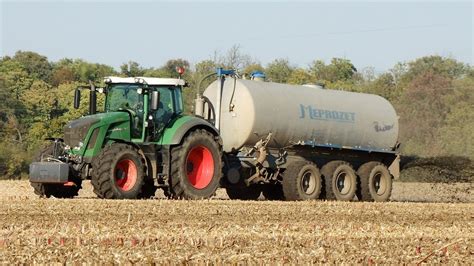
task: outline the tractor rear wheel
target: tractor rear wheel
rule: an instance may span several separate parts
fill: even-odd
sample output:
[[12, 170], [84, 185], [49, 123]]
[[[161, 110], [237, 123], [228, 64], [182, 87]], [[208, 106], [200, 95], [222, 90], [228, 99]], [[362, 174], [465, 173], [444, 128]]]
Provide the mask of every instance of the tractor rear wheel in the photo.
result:
[[343, 201], [352, 201], [356, 193], [357, 187], [357, 176], [354, 170], [350, 164], [344, 161], [331, 161], [322, 167], [321, 171], [324, 178], [325, 186], [325, 195], [327, 199], [332, 200], [336, 199]]
[[94, 190], [98, 197], [109, 199], [136, 199], [141, 197], [146, 178], [145, 163], [143, 158], [133, 146], [121, 143], [115, 143], [105, 146], [94, 163], [92, 174], [92, 183]]
[[289, 165], [283, 174], [283, 180], [282, 184], [283, 188], [284, 196], [286, 200], [314, 200], [319, 198], [321, 191], [321, 175], [319, 170], [315, 164], [311, 162], [307, 161], [298, 161]]
[[205, 130], [199, 129], [190, 133], [184, 140], [181, 145], [173, 148], [171, 152], [171, 163], [170, 190], [172, 198], [197, 199], [204, 199], [209, 198], [214, 195], [219, 184], [222, 174], [222, 167], [220, 147], [214, 136]]
[[260, 186], [258, 185], [252, 185], [248, 187], [228, 187], [226, 188], [226, 192], [230, 199], [237, 200], [257, 200], [259, 197], [262, 191]]
[[368, 162], [359, 167], [357, 174], [359, 177], [360, 183], [357, 195], [361, 201], [373, 201], [382, 202], [386, 201], [390, 198], [392, 189], [392, 178], [390, 173], [386, 166], [379, 162]]
[[[48, 198], [52, 196], [58, 198], [72, 198], [78, 195], [78, 191], [82, 188], [82, 180], [79, 178], [69, 177], [73, 180], [65, 184], [59, 184], [37, 183], [30, 183], [34, 190], [35, 194], [43, 198]], [[39, 162], [43, 160], [48, 156], [52, 156], [54, 153], [54, 143], [51, 143], [40, 150], [35, 157], [35, 161]]]

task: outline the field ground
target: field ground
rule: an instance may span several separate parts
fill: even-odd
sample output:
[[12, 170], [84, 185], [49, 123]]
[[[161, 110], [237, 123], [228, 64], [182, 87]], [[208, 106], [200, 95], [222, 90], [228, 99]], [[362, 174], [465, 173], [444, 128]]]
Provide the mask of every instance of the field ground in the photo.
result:
[[1, 181], [0, 189], [0, 263], [38, 263], [103, 262], [120, 263], [151, 262], [164, 263], [238, 263], [319, 263], [415, 263], [423, 261], [430, 263], [472, 263], [474, 255], [474, 222], [473, 183], [444, 184], [395, 183], [392, 201], [422, 201], [426, 202], [399, 202], [377, 203], [313, 201], [309, 202], [231, 201], [223, 199], [225, 192], [219, 191], [217, 199], [200, 201], [178, 201], [161, 199], [129, 201], [115, 201], [94, 199], [88, 184], [81, 193], [80, 198], [71, 200], [39, 199], [32, 194], [27, 181]]
[[[407, 202], [434, 202], [455, 203], [459, 202], [470, 203], [474, 203], [474, 183], [432, 183], [410, 182], [394, 182], [391, 201]], [[17, 181], [11, 181], [5, 180], [0, 182], [0, 199], [36, 199], [37, 197], [33, 192], [29, 182], [25, 180]], [[83, 188], [79, 192], [79, 198], [96, 198], [96, 196], [92, 191], [92, 187], [89, 181], [83, 183]], [[218, 189], [215, 199], [228, 199], [224, 189]], [[161, 199], [165, 198], [161, 190], [157, 190], [156, 198]]]

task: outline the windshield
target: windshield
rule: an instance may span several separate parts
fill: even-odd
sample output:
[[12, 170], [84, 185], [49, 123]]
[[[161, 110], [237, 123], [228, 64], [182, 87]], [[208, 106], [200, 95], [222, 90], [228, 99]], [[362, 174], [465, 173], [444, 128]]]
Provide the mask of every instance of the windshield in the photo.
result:
[[137, 90], [141, 86], [137, 84], [114, 84], [109, 86], [107, 92], [107, 96], [105, 110], [106, 112], [110, 112], [120, 110], [131, 110], [137, 113], [142, 112], [143, 102], [143, 94], [138, 94]]

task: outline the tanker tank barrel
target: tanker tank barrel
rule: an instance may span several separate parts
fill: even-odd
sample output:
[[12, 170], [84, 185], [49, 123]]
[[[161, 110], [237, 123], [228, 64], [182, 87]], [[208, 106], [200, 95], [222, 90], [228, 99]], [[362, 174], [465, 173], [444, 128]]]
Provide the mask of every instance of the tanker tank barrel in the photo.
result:
[[[265, 136], [272, 132], [274, 133], [268, 147], [281, 148], [298, 143], [316, 143], [338, 147], [354, 147], [374, 151], [393, 151], [398, 139], [398, 117], [392, 105], [385, 99], [377, 95], [351, 92], [339, 90], [324, 89], [320, 86], [296, 85], [282, 84], [257, 80], [248, 80], [240, 79], [230, 80], [225, 78], [226, 72], [217, 70], [218, 80], [209, 85], [203, 94], [215, 108], [215, 125], [219, 130], [223, 143], [224, 151], [228, 152], [238, 150], [245, 146], [250, 148], [261, 139], [257, 136]], [[227, 104], [233, 108], [221, 108], [221, 104]]]

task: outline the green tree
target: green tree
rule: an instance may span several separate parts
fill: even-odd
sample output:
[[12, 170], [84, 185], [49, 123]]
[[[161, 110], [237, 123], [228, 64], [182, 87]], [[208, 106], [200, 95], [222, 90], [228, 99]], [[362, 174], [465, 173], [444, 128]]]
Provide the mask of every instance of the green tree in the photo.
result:
[[121, 70], [120, 74], [127, 77], [132, 77], [143, 76], [144, 72], [145, 72], [143, 68], [136, 62], [132, 61], [127, 62], [129, 63], [125, 63], [120, 66], [120, 70]]
[[52, 67], [47, 58], [47, 57], [40, 55], [37, 53], [29, 51], [19, 51], [14, 54], [13, 60], [18, 62], [27, 72], [33, 78], [42, 80], [48, 82], [51, 76], [52, 71]]
[[314, 61], [310, 67], [310, 71], [313, 76], [316, 80], [325, 81], [329, 82], [334, 83], [338, 81], [350, 81], [353, 77], [357, 70], [350, 60], [346, 59], [337, 58], [333, 58], [330, 64], [326, 65], [323, 60], [318, 60]]
[[437, 55], [435, 56], [426, 56], [415, 60], [408, 63], [408, 68], [404, 76], [407, 81], [411, 80], [422, 74], [426, 73], [429, 71], [436, 75], [442, 76], [453, 79], [458, 78], [468, 73], [469, 67], [463, 63], [459, 62], [454, 59], [442, 57]]
[[389, 100], [389, 101], [393, 101], [397, 100], [400, 96], [401, 91], [397, 90], [397, 89], [393, 75], [390, 73], [384, 73], [379, 76], [373, 81], [368, 84], [366, 92], [376, 94], [381, 96]]
[[211, 60], [204, 60], [197, 63], [196, 62], [195, 68], [195, 72], [200, 76], [204, 76], [210, 73], [212, 73], [216, 71], [216, 68], [217, 66], [215, 62]]
[[58, 101], [57, 96], [54, 89], [48, 84], [40, 80], [36, 80], [38, 81], [34, 81], [30, 88], [23, 93], [21, 99], [24, 104], [27, 108], [29, 114], [33, 121], [47, 121], [52, 119], [53, 110], [57, 108]]
[[104, 77], [112, 75], [116, 75], [117, 73], [112, 67], [104, 64], [90, 63], [85, 61], [81, 59], [72, 59], [67, 58], [59, 60], [55, 65], [54, 63], [55, 69], [59, 69], [64, 68], [71, 70], [74, 74], [74, 81], [79, 81], [83, 83], [88, 83], [89, 80], [97, 82], [101, 80]]
[[2, 80], [2, 84], [4, 92], [8, 94], [9, 97], [13, 97], [19, 100], [21, 94], [32, 85], [33, 80], [27, 72], [19, 62], [15, 61], [7, 57], [0, 60], [0, 77]]
[[301, 85], [308, 84], [313, 82], [313, 78], [307, 70], [300, 68], [298, 68], [293, 71], [287, 81], [290, 84]]
[[266, 75], [268, 80], [273, 82], [282, 83], [287, 83], [295, 68], [291, 66], [288, 59], [276, 59], [267, 65], [266, 70]]

